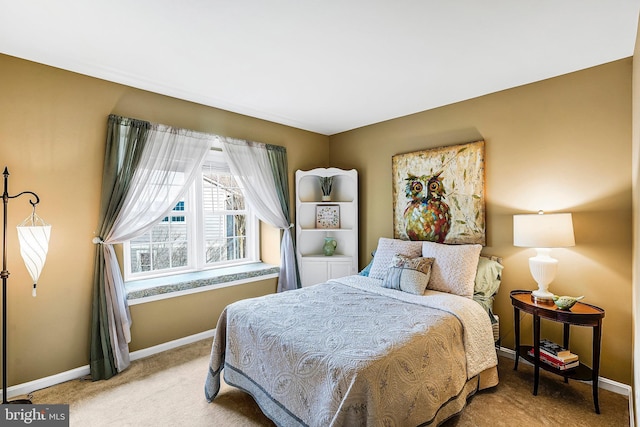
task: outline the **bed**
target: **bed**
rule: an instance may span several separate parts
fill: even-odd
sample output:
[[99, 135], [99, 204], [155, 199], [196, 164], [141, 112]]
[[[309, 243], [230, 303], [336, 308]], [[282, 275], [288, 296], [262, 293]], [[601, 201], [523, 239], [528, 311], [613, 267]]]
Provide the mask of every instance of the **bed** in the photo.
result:
[[[219, 391], [221, 374], [227, 383], [251, 394], [264, 413], [279, 426], [356, 426], [361, 425], [402, 426], [437, 425], [464, 409], [467, 398], [478, 390], [498, 384], [496, 355], [492, 322], [487, 309], [472, 298], [482, 274], [478, 268], [480, 245], [460, 245], [474, 248], [470, 261], [447, 257], [439, 252], [436, 256], [420, 242], [407, 242], [381, 238], [369, 271], [305, 288], [239, 301], [226, 307], [218, 320], [205, 387], [205, 396], [211, 403]], [[444, 277], [448, 280], [465, 280], [464, 286], [455, 282], [456, 292], [447, 292], [438, 281]]]

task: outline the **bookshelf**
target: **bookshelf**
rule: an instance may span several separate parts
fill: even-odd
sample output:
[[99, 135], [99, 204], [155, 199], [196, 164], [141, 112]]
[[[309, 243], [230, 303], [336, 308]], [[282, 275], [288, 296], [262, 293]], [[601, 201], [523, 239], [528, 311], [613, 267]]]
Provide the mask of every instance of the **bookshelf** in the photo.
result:
[[[356, 170], [344, 170], [336, 168], [317, 168], [307, 171], [299, 170], [295, 172], [296, 196], [296, 249], [302, 286], [308, 286], [326, 281], [330, 279], [356, 274], [358, 269], [358, 175]], [[321, 228], [317, 223], [319, 212], [337, 212], [337, 228]], [[332, 191], [329, 200], [323, 200], [319, 177], [333, 177]], [[327, 237], [335, 239], [337, 245], [333, 256], [323, 255], [323, 246]]]

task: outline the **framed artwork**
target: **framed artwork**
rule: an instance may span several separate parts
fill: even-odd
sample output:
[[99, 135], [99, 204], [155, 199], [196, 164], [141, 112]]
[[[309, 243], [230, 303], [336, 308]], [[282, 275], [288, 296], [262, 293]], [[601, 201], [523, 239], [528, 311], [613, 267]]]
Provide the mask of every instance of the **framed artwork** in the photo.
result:
[[394, 238], [408, 240], [425, 240], [450, 244], [486, 244], [485, 231], [484, 158], [484, 141], [431, 149], [392, 156]]
[[325, 229], [337, 229], [340, 227], [339, 214], [339, 205], [316, 205], [316, 228]]

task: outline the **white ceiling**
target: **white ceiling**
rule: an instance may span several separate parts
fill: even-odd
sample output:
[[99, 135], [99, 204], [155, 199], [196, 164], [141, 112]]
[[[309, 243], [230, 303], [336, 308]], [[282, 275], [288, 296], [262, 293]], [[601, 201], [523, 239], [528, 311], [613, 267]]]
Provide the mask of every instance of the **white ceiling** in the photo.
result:
[[640, 0], [237, 0], [0, 0], [0, 52], [83, 74], [315, 132], [329, 135], [628, 57], [634, 52]]

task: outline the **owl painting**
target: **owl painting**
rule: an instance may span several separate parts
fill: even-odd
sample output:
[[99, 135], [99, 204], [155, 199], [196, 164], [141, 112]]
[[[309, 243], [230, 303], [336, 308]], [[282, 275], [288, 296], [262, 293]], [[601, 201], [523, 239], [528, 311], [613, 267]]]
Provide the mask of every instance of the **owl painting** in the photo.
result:
[[431, 176], [424, 175], [420, 176], [408, 174], [406, 180], [405, 194], [408, 201], [404, 214], [405, 231], [410, 240], [430, 241], [443, 243], [451, 227], [451, 218], [449, 206], [444, 202], [445, 190], [440, 171], [436, 174]]
[[393, 228], [394, 238], [406, 240], [422, 240], [448, 244], [486, 244], [485, 233], [484, 158], [484, 141], [480, 140], [475, 142], [431, 148], [419, 151], [397, 154], [392, 157], [393, 207]]

